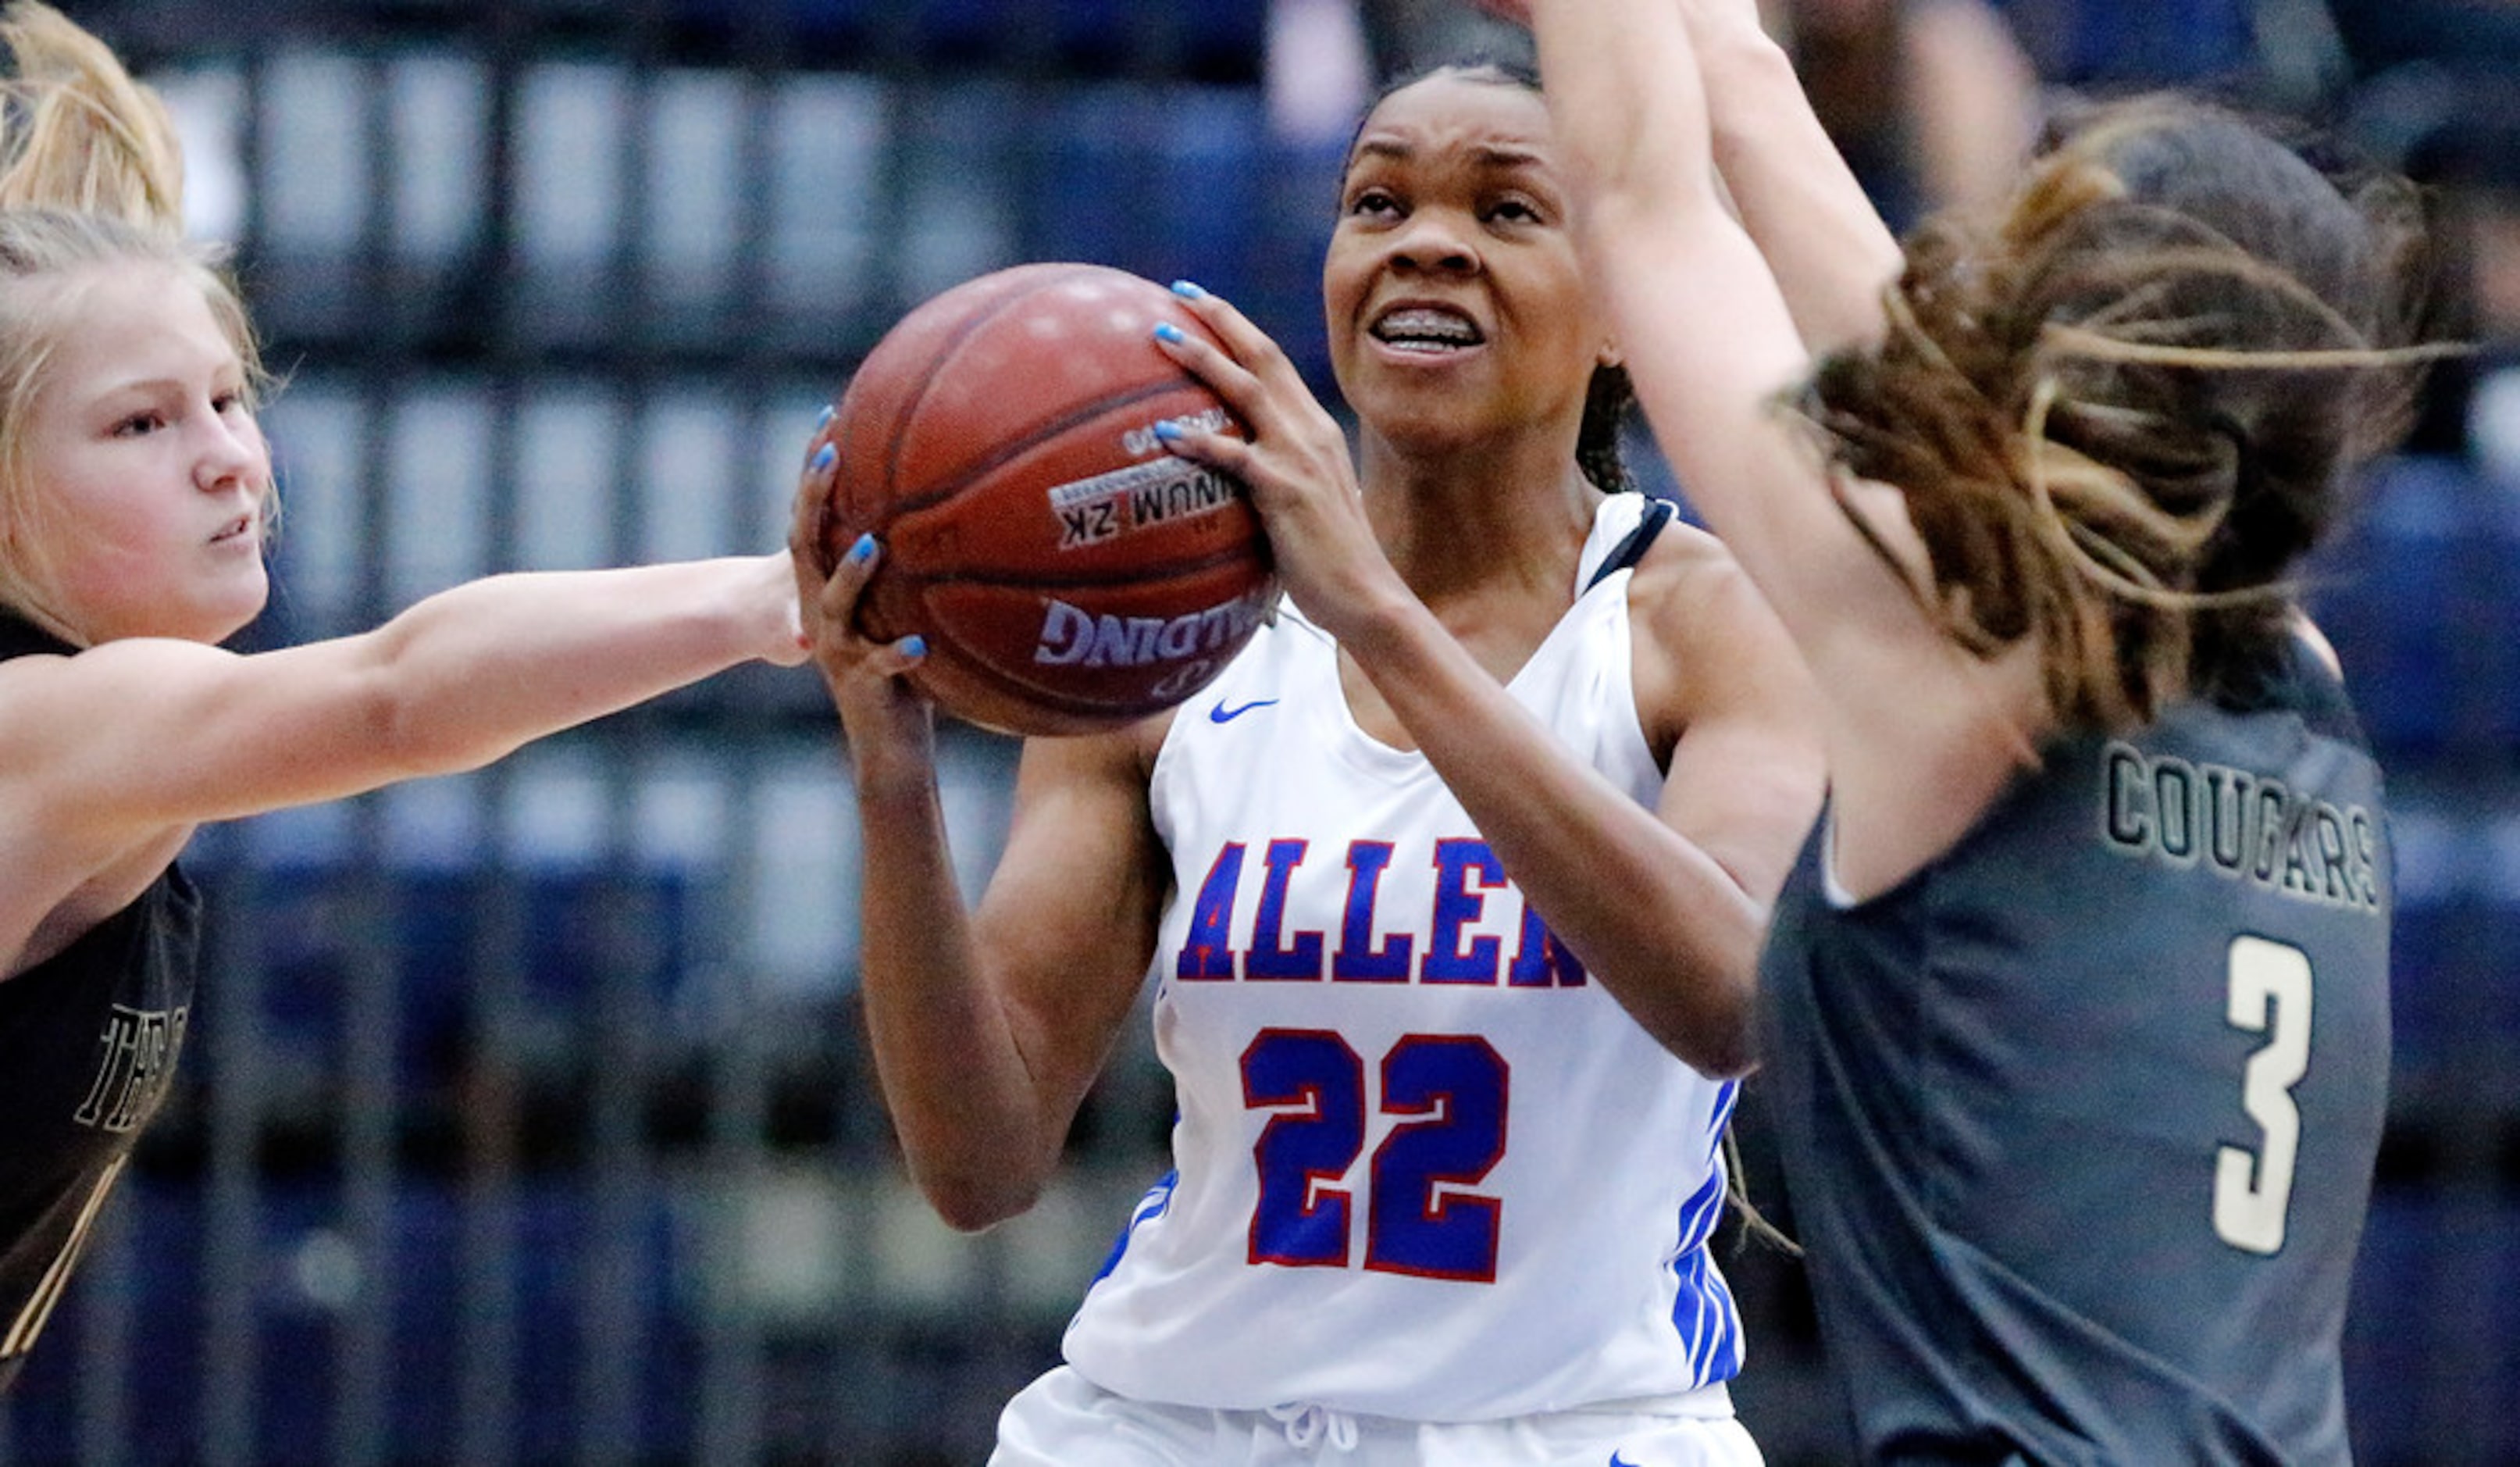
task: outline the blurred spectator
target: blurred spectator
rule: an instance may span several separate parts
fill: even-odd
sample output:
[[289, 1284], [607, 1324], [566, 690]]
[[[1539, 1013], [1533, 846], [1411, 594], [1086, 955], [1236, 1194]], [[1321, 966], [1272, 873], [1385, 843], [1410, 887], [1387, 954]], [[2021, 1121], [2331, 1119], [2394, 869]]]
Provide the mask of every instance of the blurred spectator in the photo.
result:
[[2254, 0], [1997, 0], [2046, 83], [2085, 92], [2111, 93], [2173, 86], [2226, 94], [2244, 87], [2257, 63]]
[[1343, 144], [1373, 90], [1373, 69], [1356, 0], [1271, 0], [1265, 73], [1272, 129], [1282, 140], [1309, 145]]
[[2373, 77], [2409, 63], [2449, 64], [2471, 69], [2483, 75], [2507, 77], [2520, 73], [2520, 4], [2509, 0], [2326, 0], [2344, 54], [2357, 77]]
[[1777, 0], [1770, 26], [1789, 47], [1817, 114], [1894, 230], [1938, 207], [1987, 202], [2008, 188], [2037, 129], [2038, 74], [2004, 20], [1983, 0]]
[[1415, 73], [1450, 60], [1477, 57], [1529, 66], [1534, 62], [1531, 39], [1526, 30], [1494, 18], [1464, 0], [1356, 0], [1377, 81]]
[[2168, 87], [2203, 95], [2255, 112], [2309, 116], [2326, 112], [2347, 85], [2352, 69], [2336, 13], [2345, 5], [2379, 5], [2380, 0], [1993, 0], [2024, 47], [2045, 86], [2101, 98]]
[[2520, 488], [2520, 177], [2513, 177], [2492, 192], [2482, 192], [2472, 200], [2473, 287], [2483, 353], [2472, 367], [2476, 377], [2466, 416], [2466, 440], [2471, 456], [2498, 481]]
[[[1761, 0], [1771, 31], [1789, 47], [1824, 124], [1895, 228], [1936, 206], [1989, 200], [2008, 185], [2038, 127], [2038, 76], [2029, 58], [1990, 0]], [[1460, 0], [1352, 0], [1375, 77], [1410, 73], [1444, 59], [1477, 55], [1529, 65], [1530, 35]], [[1308, 8], [1314, 0], [1276, 0], [1282, 18]]]
[[[2470, 75], [2453, 82], [2446, 72], [2434, 74], [2436, 125], [2408, 141], [2404, 165], [2410, 174], [2433, 187], [2449, 299], [2445, 304], [2453, 334], [2476, 344], [2476, 355], [2450, 363], [2439, 374], [2416, 448], [2462, 454], [2500, 482], [2520, 487], [2520, 75]], [[2392, 75], [2402, 85], [2417, 79], [2404, 67]]]

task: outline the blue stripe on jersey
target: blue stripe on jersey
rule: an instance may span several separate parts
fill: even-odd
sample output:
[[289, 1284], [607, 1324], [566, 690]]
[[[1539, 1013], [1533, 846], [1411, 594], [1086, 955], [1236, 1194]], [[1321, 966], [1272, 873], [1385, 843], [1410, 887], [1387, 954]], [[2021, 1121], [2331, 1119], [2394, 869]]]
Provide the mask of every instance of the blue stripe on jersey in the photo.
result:
[[1692, 1371], [1693, 1388], [1732, 1378], [1740, 1371], [1741, 1346], [1737, 1309], [1728, 1283], [1710, 1261], [1707, 1248], [1720, 1220], [1728, 1190], [1728, 1171], [1721, 1143], [1738, 1095], [1738, 1081], [1728, 1081], [1722, 1086], [1710, 1119], [1706, 1181], [1684, 1203], [1679, 1215], [1679, 1240], [1673, 1265], [1679, 1287], [1672, 1317]]
[[1723, 1142], [1739, 1096], [1740, 1084], [1739, 1080], [1730, 1080], [1720, 1085], [1709, 1127], [1707, 1156], [1719, 1165]]
[[1180, 1177], [1176, 1169], [1167, 1172], [1143, 1195], [1121, 1230], [1105, 1260], [1095, 1275], [1093, 1282], [1099, 1282], [1111, 1273], [1125, 1254], [1135, 1231], [1144, 1223], [1167, 1212]]
[[1707, 1252], [1702, 1248], [1688, 1255], [1678, 1266], [1683, 1290], [1674, 1314], [1691, 1369], [1692, 1388], [1733, 1379], [1741, 1368], [1741, 1343], [1736, 1306], [1728, 1284], [1712, 1266]]

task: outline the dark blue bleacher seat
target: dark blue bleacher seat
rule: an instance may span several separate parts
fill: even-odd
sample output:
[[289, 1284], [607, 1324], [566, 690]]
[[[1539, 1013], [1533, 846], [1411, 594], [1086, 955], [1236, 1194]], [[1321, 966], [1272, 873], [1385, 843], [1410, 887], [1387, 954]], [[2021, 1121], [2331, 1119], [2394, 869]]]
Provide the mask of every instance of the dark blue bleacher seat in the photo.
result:
[[1141, 74], [1159, 63], [1165, 73], [1239, 81], [1257, 79], [1265, 44], [1265, 7], [1242, 0], [1207, 0], [1153, 9], [1122, 0], [926, 0], [907, 8], [920, 54], [932, 62], [1043, 67], [1074, 78]]
[[1264, 168], [1259, 143], [1266, 126], [1257, 91], [1108, 84], [1044, 96], [1034, 106], [1020, 149], [1024, 252], [1028, 258], [1088, 260], [1131, 270], [1157, 280], [1196, 277], [1222, 293], [1237, 294], [1247, 278], [1254, 238], [1259, 230]]
[[2396, 1085], [2403, 1099], [2463, 1107], [2501, 1104], [2520, 1110], [2520, 1077], [2503, 1058], [2520, 1050], [2520, 813], [2487, 801], [2452, 809], [2408, 799], [2393, 814], [2397, 902], [2392, 933], [2392, 992], [2397, 1063]]
[[2428, 1093], [2453, 1079], [2449, 1069], [2462, 1027], [2456, 978], [2474, 915], [2465, 826], [2448, 811], [2400, 806], [2391, 820], [2395, 865], [2395, 904], [2391, 937], [2391, 1000], [2394, 1055], [2393, 1081], [2401, 1095]]
[[[589, 1031], [601, 992], [627, 992], [649, 1009], [667, 1002], [691, 974], [691, 884], [678, 873], [628, 866], [515, 872], [384, 869], [327, 864], [262, 872], [254, 936], [261, 989], [259, 1039], [273, 1051], [339, 1076], [352, 984], [381, 981], [392, 986], [396, 1088], [412, 1100], [443, 1099], [484, 1029], [485, 962], [500, 963], [517, 1009], [495, 1026], [509, 1059], [530, 1070], [562, 1070], [595, 1051]], [[186, 1064], [214, 1065], [211, 1045], [200, 1041]]]
[[[601, 1352], [633, 1351], [635, 1440], [625, 1444], [638, 1460], [684, 1460], [692, 1453], [697, 1392], [691, 1382], [694, 1297], [676, 1268], [683, 1245], [666, 1192], [654, 1187], [608, 1211], [585, 1182], [527, 1179], [518, 1189], [501, 1243], [509, 1272], [493, 1282], [505, 1296], [513, 1345], [503, 1354], [518, 1412], [513, 1445], [518, 1461], [570, 1461], [587, 1434], [582, 1410], [589, 1359]], [[124, 1372], [124, 1461], [194, 1462], [203, 1450], [204, 1215], [198, 1188], [135, 1177], [115, 1197], [132, 1271], [118, 1280], [78, 1279], [7, 1402], [12, 1460], [44, 1463], [100, 1459], [79, 1435], [79, 1372], [93, 1296], [112, 1285], [131, 1291], [126, 1355], [109, 1367]], [[394, 1462], [451, 1461], [459, 1455], [461, 1383], [468, 1359], [500, 1358], [468, 1311], [482, 1291], [466, 1244], [469, 1200], [444, 1183], [405, 1183], [395, 1196], [385, 1237], [356, 1256], [360, 1288], [389, 1290], [390, 1341], [382, 1383]], [[298, 1252], [320, 1231], [345, 1232], [344, 1200], [337, 1185], [291, 1184], [262, 1192], [250, 1276], [256, 1358], [251, 1384], [254, 1461], [309, 1464], [332, 1459], [330, 1434], [343, 1396], [341, 1345], [348, 1306], [312, 1298], [297, 1284]], [[591, 1338], [586, 1301], [599, 1294], [631, 1304], [628, 1337]]]
[[2520, 1458], [2520, 1419], [2510, 1411], [2510, 1384], [2520, 1367], [2520, 1201], [2473, 1192], [2451, 1194], [2435, 1186], [2393, 1188], [2383, 1184], [2367, 1220], [2344, 1340], [2349, 1421], [2361, 1467], [2498, 1467]]
[[2338, 650], [2366, 726], [2381, 751], [2432, 754], [2506, 748], [2520, 739], [2520, 494], [2480, 480], [2456, 459], [2406, 456], [2379, 465], [2348, 525], [2306, 570], [2308, 604]]
[[1266, 46], [1267, 6], [1247, 0], [1184, 0], [1155, 9], [1128, 0], [787, 0], [767, 22], [755, 0], [680, 0], [674, 15], [686, 32], [727, 44], [770, 25], [794, 57], [811, 65], [866, 68], [907, 62], [930, 69], [1008, 69], [1076, 78], [1164, 74], [1244, 84], [1259, 79]]
[[2433, 1244], [2427, 1199], [2418, 1194], [2383, 1192], [2376, 1196], [2366, 1223], [2343, 1340], [2349, 1424], [2357, 1459], [2367, 1467], [2406, 1460], [2420, 1437], [2420, 1406], [2408, 1385], [2420, 1379], [2430, 1343], [2426, 1334], [2427, 1280]]
[[[587, 1437], [582, 1398], [590, 1360], [601, 1352], [631, 1351], [638, 1389], [636, 1450], [643, 1458], [666, 1459], [690, 1452], [698, 1394], [685, 1368], [694, 1324], [684, 1313], [693, 1301], [675, 1278], [676, 1223], [661, 1188], [643, 1191], [625, 1212], [606, 1212], [583, 1180], [527, 1182], [503, 1222], [512, 1270], [484, 1294], [467, 1253], [466, 1230], [482, 1224], [466, 1210], [478, 1204], [439, 1186], [407, 1188], [397, 1201], [393, 1237], [397, 1353], [393, 1404], [396, 1443], [416, 1460], [449, 1460], [458, 1444], [448, 1403], [458, 1398], [469, 1356], [483, 1349], [484, 1322], [468, 1314], [481, 1299], [503, 1300], [511, 1342], [509, 1382], [520, 1416], [515, 1447], [521, 1460], [562, 1460]], [[608, 1291], [633, 1304], [630, 1338], [589, 1339], [584, 1307], [591, 1290]], [[589, 1273], [603, 1259], [627, 1262], [627, 1272], [600, 1279]]]
[[1254, 87], [1111, 85], [1073, 89], [1044, 100], [1031, 117], [1019, 158], [1022, 256], [1029, 259], [1079, 259], [1113, 265], [1160, 281], [1190, 278], [1233, 300], [1282, 344], [1313, 382], [1327, 382], [1319, 298], [1321, 252], [1335, 216], [1335, 161], [1273, 140], [1262, 93]]
[[2250, 0], [1996, 0], [1996, 8], [2009, 23], [2046, 82], [2100, 93], [2120, 93], [2171, 86], [2207, 89], [2244, 84], [2259, 64], [2256, 9]]

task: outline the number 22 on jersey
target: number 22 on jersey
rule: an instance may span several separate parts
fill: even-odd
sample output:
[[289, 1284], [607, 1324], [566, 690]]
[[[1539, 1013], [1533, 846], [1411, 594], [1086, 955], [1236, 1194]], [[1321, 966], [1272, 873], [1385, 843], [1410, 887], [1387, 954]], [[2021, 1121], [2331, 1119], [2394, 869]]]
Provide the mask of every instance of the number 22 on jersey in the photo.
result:
[[[1383, 1056], [1370, 1092], [1365, 1062], [1341, 1034], [1326, 1031], [1270, 1029], [1259, 1032], [1244, 1051], [1240, 1065], [1245, 1109], [1272, 1112], [1253, 1149], [1259, 1186], [1249, 1236], [1249, 1262], [1292, 1266], [1349, 1267], [1356, 1201], [1348, 1186], [1363, 1191], [1367, 1223], [1362, 1266], [1368, 1270], [1488, 1284], [1495, 1280], [1503, 1201], [1473, 1190], [1503, 1159], [1507, 1142], [1508, 1067], [1486, 1040], [1475, 1036], [1407, 1035]], [[1363, 1178], [1343, 1185], [1366, 1147], [1371, 1108], [1396, 1122], [1373, 1152]]]

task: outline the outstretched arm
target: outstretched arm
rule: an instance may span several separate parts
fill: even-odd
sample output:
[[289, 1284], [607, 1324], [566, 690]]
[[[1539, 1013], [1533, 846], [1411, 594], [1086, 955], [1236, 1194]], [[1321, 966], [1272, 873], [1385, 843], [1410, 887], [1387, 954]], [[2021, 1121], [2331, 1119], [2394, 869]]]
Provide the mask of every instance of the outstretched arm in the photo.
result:
[[70, 657], [14, 664], [0, 728], [0, 759], [15, 807], [47, 825], [64, 848], [132, 843], [156, 831], [347, 796], [407, 778], [476, 768], [534, 739], [611, 712], [752, 658], [794, 664], [804, 657], [784, 555], [589, 572], [505, 574], [432, 595], [371, 632], [248, 656], [184, 641], [145, 638], [112, 641]]
[[[1688, 496], [1776, 610], [1825, 689], [1863, 660], [1868, 628], [1895, 624], [1906, 594], [1839, 512], [1818, 445], [1788, 426], [1777, 400], [1807, 374], [1813, 358], [1778, 272], [1758, 248], [1743, 218], [1768, 217], [1771, 230], [1791, 233], [1781, 210], [1789, 191], [1755, 188], [1737, 215], [1716, 167], [1714, 94], [1681, 5], [1672, 0], [1541, 0], [1531, 8], [1555, 143], [1570, 180], [1577, 236], [1593, 293], [1605, 305], [1646, 415]], [[1740, 116], [1770, 112], [1789, 130], [1808, 113], [1791, 72], [1760, 38], [1734, 25], [1725, 32], [1752, 59], [1779, 63], [1726, 71], [1727, 111]], [[1849, 212], [1835, 202], [1822, 211], [1823, 224]], [[1806, 191], [1834, 198], [1806, 173]], [[1752, 85], [1773, 93], [1762, 108]]]
[[2042, 107], [2037, 69], [1995, 0], [1913, 0], [1902, 54], [1911, 94], [1918, 99], [1912, 117], [1919, 173], [1932, 207], [1978, 207], [1993, 204], [2013, 186], [2034, 147]]

